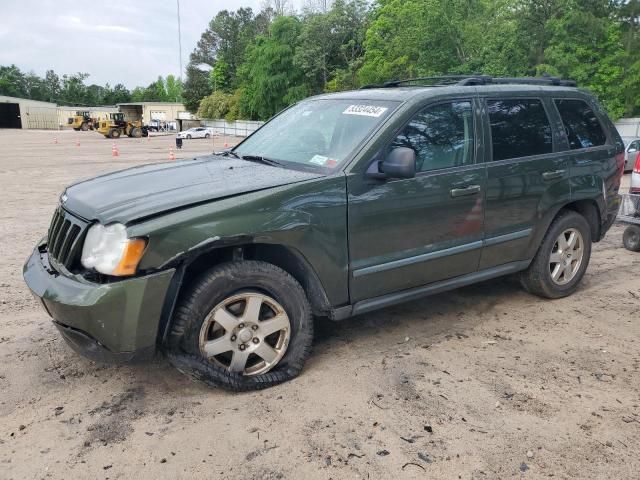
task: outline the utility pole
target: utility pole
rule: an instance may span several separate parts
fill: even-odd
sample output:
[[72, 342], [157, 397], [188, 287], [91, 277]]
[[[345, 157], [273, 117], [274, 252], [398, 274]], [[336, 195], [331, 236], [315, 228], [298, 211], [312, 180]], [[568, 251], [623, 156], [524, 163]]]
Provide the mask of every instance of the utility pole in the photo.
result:
[[179, 0], [176, 0], [177, 4], [177, 11], [178, 29], [179, 51], [180, 75], [179, 73], [179, 77], [181, 84], [182, 82], [183, 66], [182, 61], [182, 57], [181, 36], [180, 13], [180, 9]]

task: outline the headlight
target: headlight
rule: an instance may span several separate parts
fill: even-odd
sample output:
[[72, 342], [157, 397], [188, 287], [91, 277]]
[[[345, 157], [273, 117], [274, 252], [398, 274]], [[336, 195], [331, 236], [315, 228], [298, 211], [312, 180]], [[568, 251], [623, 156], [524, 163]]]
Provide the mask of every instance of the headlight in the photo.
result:
[[96, 224], [90, 227], [85, 238], [81, 259], [82, 265], [86, 268], [92, 268], [101, 273], [109, 275], [122, 276], [134, 274], [146, 246], [146, 241], [142, 239], [128, 239], [125, 225], [116, 223], [106, 226]]

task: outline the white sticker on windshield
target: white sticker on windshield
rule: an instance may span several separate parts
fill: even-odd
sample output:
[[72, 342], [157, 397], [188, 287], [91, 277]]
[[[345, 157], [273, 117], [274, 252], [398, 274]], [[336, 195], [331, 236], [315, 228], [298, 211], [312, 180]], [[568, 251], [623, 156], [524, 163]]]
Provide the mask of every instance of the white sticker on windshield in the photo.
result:
[[316, 155], [310, 159], [309, 163], [317, 164], [318, 165], [323, 166], [327, 163], [328, 159], [328, 157], [320, 155]]
[[373, 117], [379, 117], [389, 109], [387, 107], [383, 107], [371, 105], [350, 105], [342, 114], [349, 115], [357, 115]]

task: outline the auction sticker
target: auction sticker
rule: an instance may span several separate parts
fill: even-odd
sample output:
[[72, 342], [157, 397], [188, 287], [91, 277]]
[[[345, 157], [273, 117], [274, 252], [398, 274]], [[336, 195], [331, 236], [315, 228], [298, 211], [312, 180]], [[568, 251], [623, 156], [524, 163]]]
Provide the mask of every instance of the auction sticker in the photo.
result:
[[327, 162], [329, 160], [328, 157], [320, 155], [316, 155], [310, 159], [309, 162], [317, 165], [324, 166]]
[[350, 105], [342, 114], [349, 115], [356, 115], [372, 117], [379, 117], [389, 109], [387, 107], [383, 107], [371, 105]]

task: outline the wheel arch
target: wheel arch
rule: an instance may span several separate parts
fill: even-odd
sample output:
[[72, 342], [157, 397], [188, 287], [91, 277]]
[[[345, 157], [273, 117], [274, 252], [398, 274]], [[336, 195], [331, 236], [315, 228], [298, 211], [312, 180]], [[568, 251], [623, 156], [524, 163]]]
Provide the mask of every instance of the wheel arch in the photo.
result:
[[238, 259], [263, 261], [274, 265], [284, 270], [296, 279], [302, 287], [311, 306], [313, 315], [318, 316], [331, 316], [332, 308], [325, 290], [317, 274], [311, 265], [302, 254], [292, 247], [277, 244], [255, 243], [244, 243], [213, 248], [186, 258], [177, 266], [175, 274], [167, 293], [162, 311], [160, 327], [158, 331], [158, 342], [163, 345], [170, 329], [174, 310], [180, 296], [192, 286], [204, 272], [220, 264]]
[[602, 227], [600, 210], [595, 200], [591, 199], [583, 199], [571, 202], [564, 206], [560, 211], [565, 210], [571, 210], [583, 216], [587, 221], [590, 227], [592, 242], [596, 243], [600, 241], [602, 237], [601, 238]]

